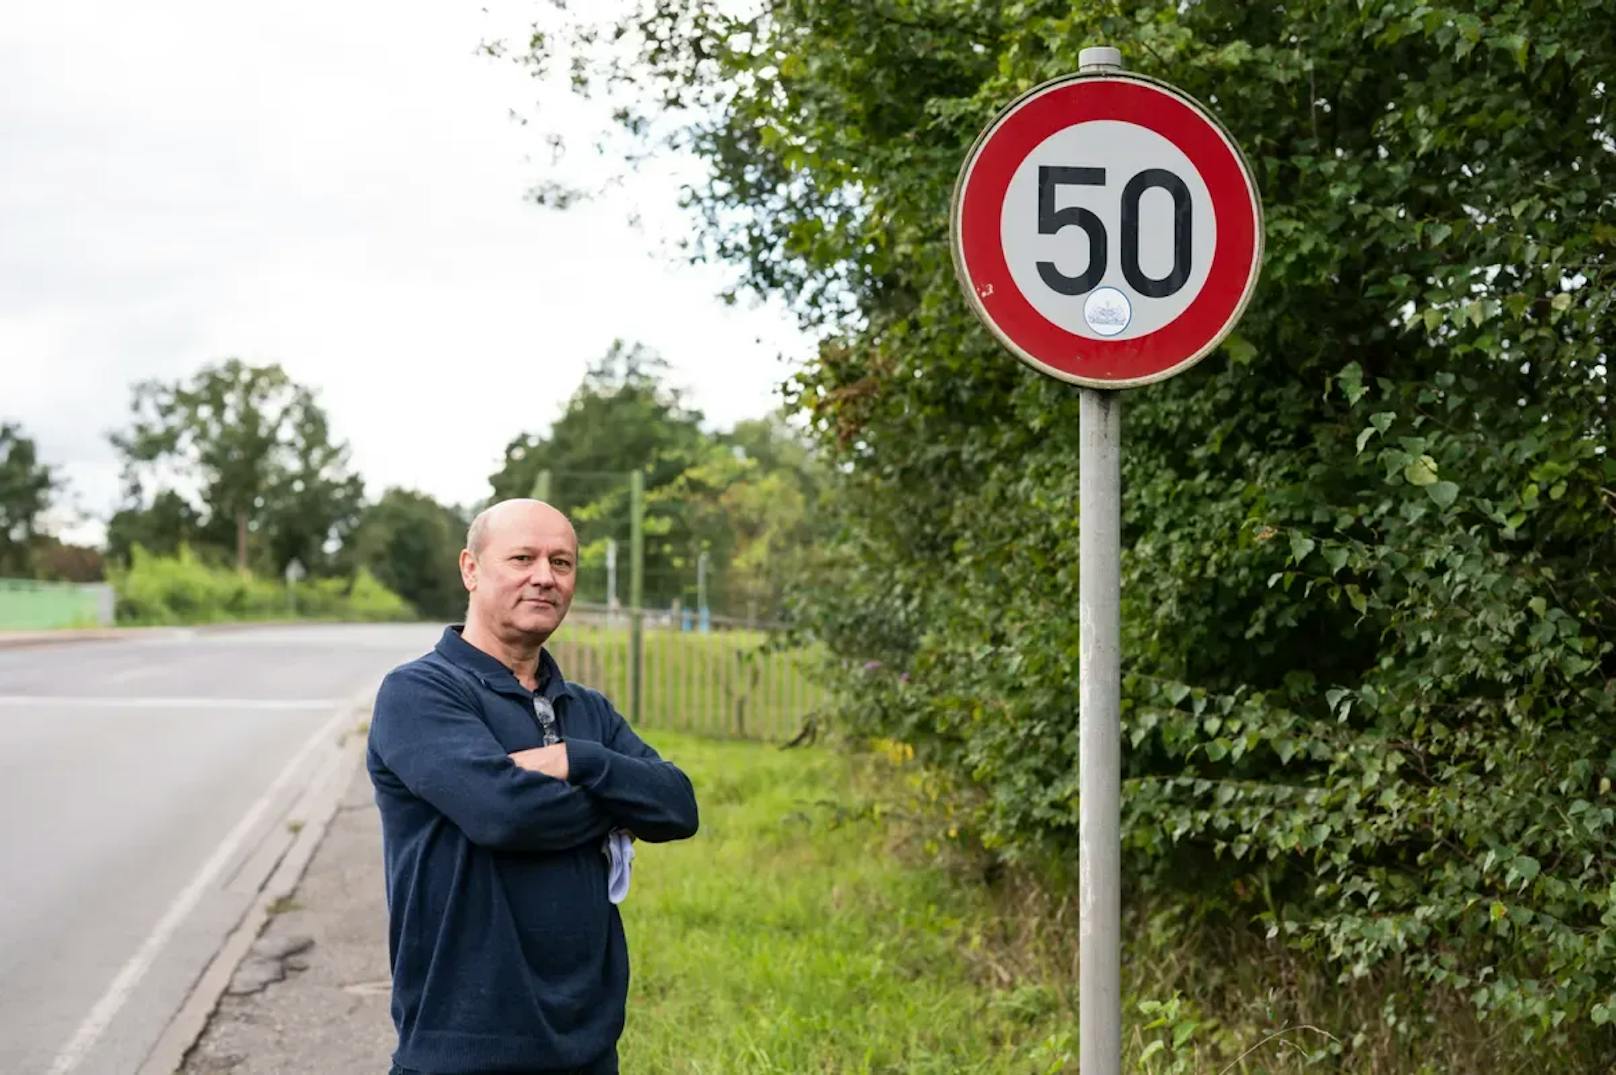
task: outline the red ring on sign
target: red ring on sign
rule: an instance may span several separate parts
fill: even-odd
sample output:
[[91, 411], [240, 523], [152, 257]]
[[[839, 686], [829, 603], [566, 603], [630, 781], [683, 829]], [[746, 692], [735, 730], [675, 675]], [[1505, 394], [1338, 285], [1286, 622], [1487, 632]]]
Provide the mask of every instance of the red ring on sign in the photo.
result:
[[[1232, 322], [1255, 274], [1257, 196], [1243, 163], [1213, 120], [1175, 94], [1144, 81], [1081, 77], [1026, 101], [1001, 120], [974, 152], [960, 204], [960, 241], [965, 273], [981, 307], [1004, 336], [1027, 355], [1057, 371], [1086, 380], [1128, 382], [1162, 376], [1202, 353]], [[1175, 319], [1155, 331], [1126, 340], [1092, 339], [1072, 333], [1048, 320], [1022, 295], [1005, 261], [1000, 230], [1004, 201], [1014, 171], [1041, 142], [1061, 129], [1096, 119], [1134, 123], [1156, 132], [1180, 149], [1200, 174], [1210, 196], [1219, 232], [1212, 263], [1200, 293]]]

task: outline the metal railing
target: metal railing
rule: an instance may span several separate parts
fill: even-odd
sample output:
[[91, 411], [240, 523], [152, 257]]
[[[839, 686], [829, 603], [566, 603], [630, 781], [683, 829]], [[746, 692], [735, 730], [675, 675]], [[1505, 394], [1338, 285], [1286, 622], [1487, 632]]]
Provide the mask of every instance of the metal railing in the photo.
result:
[[[770, 647], [767, 627], [712, 617], [710, 630], [685, 629], [686, 617], [664, 610], [643, 610], [638, 726], [689, 731], [710, 735], [776, 741], [789, 740], [807, 728], [828, 698], [816, 675], [812, 650]], [[608, 618], [604, 609], [577, 607], [547, 646], [568, 679], [601, 691], [628, 717], [632, 683], [631, 612], [616, 609]]]

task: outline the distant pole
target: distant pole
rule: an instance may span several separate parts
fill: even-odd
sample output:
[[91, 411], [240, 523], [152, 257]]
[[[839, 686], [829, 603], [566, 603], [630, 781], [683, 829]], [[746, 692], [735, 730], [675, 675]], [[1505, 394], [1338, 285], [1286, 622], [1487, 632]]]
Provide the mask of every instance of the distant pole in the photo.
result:
[[295, 557], [289, 561], [284, 570], [284, 576], [287, 588], [288, 600], [290, 614], [295, 617], [297, 613], [297, 585], [306, 575], [306, 570], [302, 562]]
[[644, 479], [642, 470], [633, 470], [630, 475], [631, 540], [630, 558], [630, 697], [629, 702], [631, 722], [638, 723], [641, 716], [643, 669], [643, 607], [644, 546], [643, 539]]
[[551, 494], [552, 478], [552, 471], [547, 468], [540, 471], [536, 477], [531, 493], [531, 498], [549, 503]]
[[[1121, 397], [1117, 391], [1084, 387], [1080, 391], [1079, 507], [1080, 519], [1080, 760], [1079, 894], [1080, 898], [1080, 1070], [1086, 1075], [1121, 1075], [1120, 907], [1120, 451]], [[1100, 46], [1080, 51], [1080, 73], [1122, 70], [1120, 51]]]
[[698, 555], [697, 592], [697, 600], [699, 627], [700, 632], [706, 633], [710, 627], [710, 620], [707, 597], [707, 571], [709, 559], [709, 553], [705, 549]]
[[617, 584], [617, 556], [618, 550], [617, 539], [608, 537], [606, 547], [607, 591], [606, 600], [608, 626], [612, 626], [619, 607]]

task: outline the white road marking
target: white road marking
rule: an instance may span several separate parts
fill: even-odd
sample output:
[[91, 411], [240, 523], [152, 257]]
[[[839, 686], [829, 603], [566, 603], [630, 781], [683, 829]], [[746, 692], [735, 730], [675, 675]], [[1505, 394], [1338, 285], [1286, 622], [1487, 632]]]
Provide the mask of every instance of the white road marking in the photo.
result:
[[354, 718], [349, 708], [344, 706], [306, 740], [270, 786], [250, 808], [168, 908], [137, 951], [121, 969], [50, 1068], [50, 1075], [65, 1075], [81, 1064], [149, 969], [163, 946], [238, 852], [243, 843], [283, 789], [293, 781], [305, 767], [310, 757], [321, 747], [333, 748], [339, 728]]
[[216, 709], [291, 710], [328, 708], [340, 704], [338, 699], [295, 699], [175, 697], [85, 696], [31, 695], [0, 695], [0, 705], [31, 706], [109, 707], [151, 709]]

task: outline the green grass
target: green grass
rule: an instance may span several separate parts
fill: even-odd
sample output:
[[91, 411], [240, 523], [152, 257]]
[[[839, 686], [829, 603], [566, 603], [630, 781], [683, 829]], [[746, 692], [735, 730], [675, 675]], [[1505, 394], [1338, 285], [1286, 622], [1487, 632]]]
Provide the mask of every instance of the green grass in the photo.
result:
[[703, 828], [693, 841], [663, 846], [640, 845], [632, 890], [623, 908], [633, 964], [628, 1026], [620, 1048], [624, 1071], [686, 1073], [867, 1073], [1056, 1072], [1075, 1064], [1075, 1026], [1052, 990], [1037, 985], [993, 989], [979, 952], [990, 911], [984, 891], [963, 884], [940, 867], [919, 865], [896, 852], [849, 759], [819, 748], [789, 750], [661, 732], [648, 734], [652, 744], [691, 775], [700, 802]]
[[[999, 871], [985, 883], [982, 856], [950, 838], [947, 801], [900, 747], [867, 756], [647, 730], [648, 741], [692, 776], [701, 808], [703, 829], [691, 842], [639, 846], [632, 891], [622, 908], [633, 964], [627, 1028], [620, 1046], [624, 1072], [690, 1075], [838, 1073], [1048, 1073], [1077, 1071], [1076, 882]], [[1191, 906], [1129, 907], [1124, 926], [1124, 1071], [1148, 1075], [1458, 1075], [1551, 1072], [1569, 1075], [1613, 1070], [1580, 1033], [1557, 1045], [1522, 1046], [1518, 1026], [1480, 1020], [1463, 996], [1424, 994], [1416, 1010], [1388, 1010], [1387, 995], [1411, 996], [1393, 967], [1348, 984], [1302, 955], [1234, 924], [1197, 926]]]

